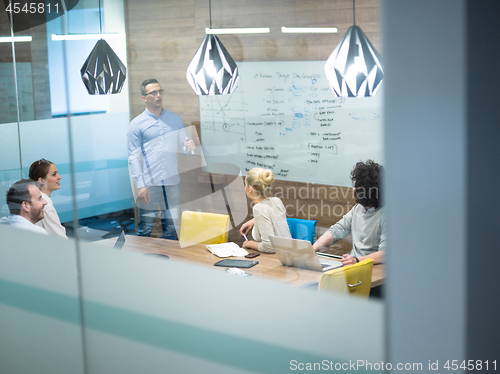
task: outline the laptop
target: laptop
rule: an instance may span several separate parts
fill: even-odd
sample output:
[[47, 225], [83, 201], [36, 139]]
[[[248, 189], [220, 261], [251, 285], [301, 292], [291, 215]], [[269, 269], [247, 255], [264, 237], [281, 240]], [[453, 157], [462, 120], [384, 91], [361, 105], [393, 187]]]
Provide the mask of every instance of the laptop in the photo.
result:
[[121, 249], [125, 243], [125, 235], [123, 230], [122, 230], [120, 235], [117, 240], [113, 248], [116, 249]]
[[268, 236], [280, 261], [285, 266], [289, 266], [325, 272], [342, 266], [341, 261], [331, 261], [320, 259], [314, 250], [312, 244], [306, 240], [288, 238], [273, 236]]

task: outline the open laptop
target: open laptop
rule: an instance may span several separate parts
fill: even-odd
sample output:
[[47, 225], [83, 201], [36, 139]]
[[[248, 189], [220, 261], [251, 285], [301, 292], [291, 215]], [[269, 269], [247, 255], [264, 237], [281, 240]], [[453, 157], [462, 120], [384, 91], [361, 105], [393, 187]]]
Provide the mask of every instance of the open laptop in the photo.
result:
[[309, 241], [296, 239], [273, 236], [268, 236], [280, 261], [285, 266], [290, 266], [324, 272], [342, 266], [341, 261], [331, 261], [319, 258]]
[[124, 231], [122, 230], [120, 235], [117, 240], [114, 246], [114, 249], [121, 249], [125, 243], [126, 238], [125, 237]]

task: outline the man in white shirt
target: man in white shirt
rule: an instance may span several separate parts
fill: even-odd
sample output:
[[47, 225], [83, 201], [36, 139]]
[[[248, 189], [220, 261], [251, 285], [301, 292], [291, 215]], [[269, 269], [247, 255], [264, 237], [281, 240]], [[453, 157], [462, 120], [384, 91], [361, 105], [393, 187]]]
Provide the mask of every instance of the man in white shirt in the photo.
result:
[[178, 209], [180, 197], [179, 186], [180, 178], [177, 167], [177, 150], [181, 149], [187, 153], [192, 152], [195, 148], [194, 142], [187, 137], [180, 116], [163, 108], [162, 101], [164, 91], [156, 79], [146, 79], [141, 86], [142, 98], [146, 105], [146, 110], [131, 121], [128, 133], [128, 141], [129, 165], [131, 174], [137, 187], [139, 214], [138, 236], [150, 236], [155, 220], [158, 208], [160, 206], [162, 230], [162, 237], [166, 239], [176, 239], [175, 224], [178, 218]]
[[34, 224], [44, 218], [43, 208], [47, 203], [43, 197], [38, 187], [32, 181], [25, 179], [21, 179], [21, 180], [13, 184], [7, 192], [6, 201], [11, 215], [0, 219], [0, 224], [5, 224], [14, 227], [47, 235], [46, 231], [41, 227]]
[[381, 205], [380, 194], [380, 188], [382, 167], [370, 159], [366, 163], [360, 162], [357, 163], [351, 173], [351, 177], [354, 187], [354, 192], [357, 204], [340, 220], [329, 228], [314, 244], [313, 248], [317, 251], [326, 246], [351, 234], [353, 247], [350, 254], [344, 254], [342, 261], [344, 266], [351, 265], [365, 259], [372, 258], [375, 264], [384, 262], [386, 245], [386, 228], [384, 210]]

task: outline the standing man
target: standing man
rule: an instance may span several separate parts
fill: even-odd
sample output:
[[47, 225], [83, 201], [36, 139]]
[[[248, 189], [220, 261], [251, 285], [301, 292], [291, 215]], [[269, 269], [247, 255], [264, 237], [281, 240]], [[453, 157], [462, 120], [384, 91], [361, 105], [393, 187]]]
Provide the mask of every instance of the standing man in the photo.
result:
[[47, 203], [43, 197], [38, 187], [31, 181], [26, 179], [22, 179], [12, 185], [8, 191], [6, 197], [6, 201], [11, 215], [0, 219], [0, 224], [6, 224], [14, 227], [47, 235], [47, 233], [43, 228], [34, 224], [44, 218], [43, 208]]
[[181, 149], [186, 153], [194, 151], [196, 144], [186, 136], [183, 123], [178, 114], [165, 110], [162, 106], [162, 100], [164, 91], [156, 79], [146, 79], [141, 86], [142, 99], [146, 104], [146, 110], [131, 121], [128, 133], [128, 158], [131, 174], [137, 187], [139, 214], [138, 236], [150, 236], [152, 231], [159, 205], [160, 210], [162, 229], [162, 238], [176, 240], [175, 223], [178, 218], [178, 209], [180, 201], [179, 183], [180, 179], [177, 167], [177, 149]]
[[381, 205], [380, 192], [382, 167], [378, 164], [369, 159], [366, 163], [360, 162], [357, 163], [351, 173], [351, 177], [354, 187], [354, 192], [357, 204], [340, 220], [329, 228], [314, 244], [313, 248], [317, 251], [326, 246], [351, 234], [353, 247], [350, 254], [344, 254], [341, 261], [344, 266], [351, 265], [365, 259], [372, 258], [375, 264], [384, 262], [385, 258], [386, 242], [386, 226], [385, 222], [384, 211]]

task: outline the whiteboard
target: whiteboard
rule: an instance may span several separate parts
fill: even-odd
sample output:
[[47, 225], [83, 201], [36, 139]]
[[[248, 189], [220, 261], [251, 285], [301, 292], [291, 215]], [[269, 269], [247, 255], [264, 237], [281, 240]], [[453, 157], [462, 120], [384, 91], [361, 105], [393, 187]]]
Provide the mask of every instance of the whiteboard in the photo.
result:
[[[232, 163], [238, 165], [243, 174], [255, 166], [272, 169], [276, 179], [341, 186], [351, 186], [350, 173], [356, 162], [371, 159], [381, 164], [383, 153], [383, 135], [382, 90], [375, 97], [361, 98], [349, 98], [337, 97], [332, 93], [324, 73], [324, 61], [301, 61], [297, 62], [238, 62], [240, 77], [237, 86], [231, 95], [200, 96], [201, 141], [207, 163]], [[225, 170], [211, 169], [212, 172], [229, 173]]]

